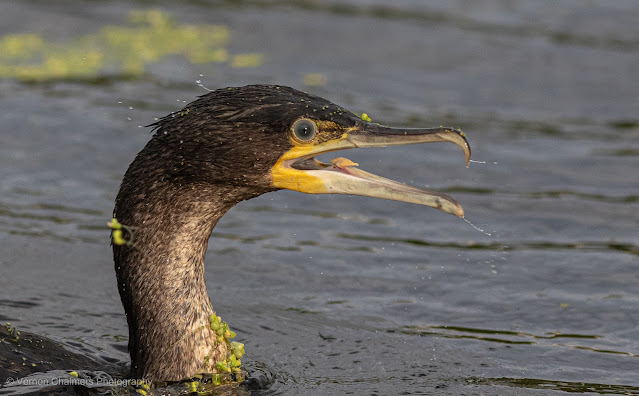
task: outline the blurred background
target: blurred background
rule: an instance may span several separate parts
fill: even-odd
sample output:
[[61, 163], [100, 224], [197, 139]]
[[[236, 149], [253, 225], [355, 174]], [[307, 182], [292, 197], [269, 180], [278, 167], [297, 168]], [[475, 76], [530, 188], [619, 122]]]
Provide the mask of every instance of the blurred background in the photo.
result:
[[125, 367], [128, 363], [126, 322], [116, 288], [107, 227], [119, 182], [129, 163], [150, 137], [147, 125], [214, 88], [259, 83], [277, 83], [312, 92], [383, 124], [399, 126], [450, 126], [464, 129], [472, 146], [474, 162], [466, 169], [461, 152], [452, 145], [411, 146], [350, 152], [345, 155], [372, 173], [451, 194], [463, 204], [468, 219], [484, 232], [454, 217], [421, 206], [356, 197], [307, 195], [290, 192], [271, 193], [236, 206], [216, 226], [207, 256], [208, 286], [216, 310], [237, 332], [247, 351], [243, 361], [253, 377], [268, 378], [260, 394], [310, 395], [473, 394], [553, 395], [567, 393], [639, 395], [639, 4], [635, 1], [539, 1], [535, 0], [453, 1], [183, 1], [29, 1], [0, 2], [0, 320], [59, 341], [71, 350]]

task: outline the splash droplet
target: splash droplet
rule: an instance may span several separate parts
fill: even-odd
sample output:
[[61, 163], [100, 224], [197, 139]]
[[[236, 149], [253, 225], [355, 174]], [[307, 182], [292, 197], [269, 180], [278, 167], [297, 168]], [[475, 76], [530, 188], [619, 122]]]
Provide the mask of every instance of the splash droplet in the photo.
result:
[[208, 88], [202, 84], [201, 80], [196, 80], [197, 85], [202, 88], [210, 92], [214, 91], [213, 90]]
[[463, 220], [476, 230], [488, 236], [492, 236], [492, 234], [476, 226], [472, 223], [465, 217], [464, 216]]

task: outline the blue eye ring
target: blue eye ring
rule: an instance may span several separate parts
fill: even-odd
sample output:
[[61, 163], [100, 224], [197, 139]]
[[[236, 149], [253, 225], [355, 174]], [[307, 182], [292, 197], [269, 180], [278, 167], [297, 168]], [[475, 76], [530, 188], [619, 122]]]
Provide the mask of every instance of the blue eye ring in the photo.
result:
[[313, 140], [317, 133], [317, 125], [312, 120], [305, 118], [301, 118], [294, 122], [291, 128], [291, 134], [294, 140], [301, 143], [307, 143]]

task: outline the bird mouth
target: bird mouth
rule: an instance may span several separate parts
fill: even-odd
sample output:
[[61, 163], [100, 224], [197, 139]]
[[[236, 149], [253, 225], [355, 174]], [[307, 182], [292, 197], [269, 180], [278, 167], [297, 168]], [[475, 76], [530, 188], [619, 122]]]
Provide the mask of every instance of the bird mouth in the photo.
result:
[[465, 217], [461, 204], [449, 196], [438, 192], [425, 190], [372, 174], [358, 168], [358, 164], [348, 159], [341, 157], [333, 159], [330, 164], [319, 161], [314, 156], [344, 149], [366, 147], [374, 147], [435, 142], [452, 142], [464, 151], [467, 166], [470, 160], [471, 151], [464, 134], [458, 130], [444, 127], [423, 129], [390, 128], [367, 122], [363, 122], [358, 126], [348, 129], [341, 137], [318, 144], [303, 146], [295, 146], [281, 157], [272, 170], [272, 186], [312, 194], [339, 194], [358, 195], [425, 205], [459, 217]]

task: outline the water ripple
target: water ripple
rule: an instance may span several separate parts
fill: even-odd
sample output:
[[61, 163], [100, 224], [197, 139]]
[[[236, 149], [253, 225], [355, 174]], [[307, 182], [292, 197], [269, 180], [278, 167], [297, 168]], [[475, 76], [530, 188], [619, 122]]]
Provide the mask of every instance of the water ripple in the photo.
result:
[[505, 377], [495, 378], [482, 378], [476, 377], [467, 379], [471, 385], [501, 386], [505, 386], [517, 388], [539, 389], [559, 391], [569, 393], [586, 393], [607, 394], [630, 395], [639, 395], [639, 387], [628, 385], [607, 384], [599, 383], [577, 382], [531, 378], [509, 378]]
[[[391, 333], [398, 332], [409, 335], [430, 336], [459, 339], [471, 339], [483, 341], [507, 344], [530, 345], [535, 345], [543, 343], [547, 340], [600, 340], [604, 338], [602, 335], [553, 332], [540, 335], [527, 332], [487, 329], [454, 326], [450, 326], [432, 325], [434, 326], [404, 326], [399, 329], [390, 329], [386, 331]], [[639, 354], [625, 351], [619, 351], [574, 344], [553, 342], [550, 346], [557, 347], [564, 347], [583, 350], [600, 353], [613, 354], [637, 358]]]
[[447, 242], [439, 242], [416, 239], [384, 237], [344, 233], [337, 233], [338, 238], [375, 242], [401, 243], [415, 246], [445, 248], [449, 248], [465, 250], [493, 250], [504, 251], [527, 250], [569, 250], [586, 251], [590, 252], [595, 251], [609, 251], [639, 255], [639, 246], [628, 243], [623, 243], [611, 241], [582, 241], [567, 243], [563, 243], [548, 241], [522, 241], [483, 243], [471, 241], [467, 243]]
[[612, 203], [634, 203], [639, 202], [639, 195], [609, 196], [610, 195], [585, 193], [568, 190], [556, 190], [529, 192], [501, 191], [487, 188], [463, 186], [451, 186], [440, 191], [447, 193], [465, 193], [486, 195], [495, 194], [499, 194], [513, 196], [518, 198], [533, 199], [540, 199], [574, 197], [584, 200], [600, 201]]

